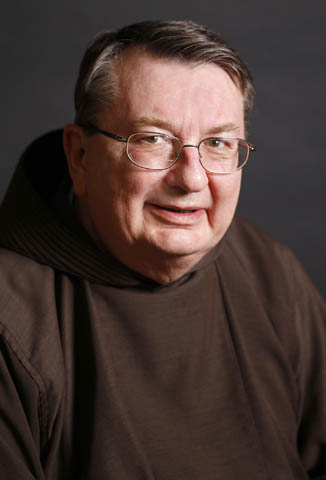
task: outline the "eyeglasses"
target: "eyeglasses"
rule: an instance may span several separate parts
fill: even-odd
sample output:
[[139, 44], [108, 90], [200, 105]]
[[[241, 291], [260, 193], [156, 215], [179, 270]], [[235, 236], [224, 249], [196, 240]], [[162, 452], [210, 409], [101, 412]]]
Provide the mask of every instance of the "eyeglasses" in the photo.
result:
[[171, 168], [177, 161], [184, 147], [192, 147], [198, 150], [200, 163], [207, 172], [222, 175], [234, 173], [244, 167], [248, 160], [250, 152], [256, 151], [254, 145], [242, 139], [235, 138], [213, 137], [201, 140], [198, 145], [183, 144], [180, 139], [171, 135], [155, 132], [142, 132], [134, 133], [125, 138], [104, 130], [92, 125], [79, 125], [94, 133], [98, 133], [117, 141], [126, 143], [126, 152], [128, 157], [131, 162], [141, 168], [149, 170], [163, 170]]

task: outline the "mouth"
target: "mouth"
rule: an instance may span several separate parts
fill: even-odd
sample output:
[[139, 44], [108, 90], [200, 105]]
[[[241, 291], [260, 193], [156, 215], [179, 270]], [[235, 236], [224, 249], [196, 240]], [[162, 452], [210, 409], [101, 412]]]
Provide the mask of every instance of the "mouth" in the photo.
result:
[[201, 219], [205, 212], [205, 208], [195, 206], [191, 205], [187, 206], [182, 206], [183, 208], [173, 205], [174, 206], [169, 205], [149, 204], [153, 212], [161, 221], [174, 224], [187, 225], [192, 225], [196, 224]]
[[195, 212], [199, 209], [180, 209], [172, 207], [163, 206], [155, 205], [158, 209], [166, 210], [172, 212], [182, 214], [190, 214]]

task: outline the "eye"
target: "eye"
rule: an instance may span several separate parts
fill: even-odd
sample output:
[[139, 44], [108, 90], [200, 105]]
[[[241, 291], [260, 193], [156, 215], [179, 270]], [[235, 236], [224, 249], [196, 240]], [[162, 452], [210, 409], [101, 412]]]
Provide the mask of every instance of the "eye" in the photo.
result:
[[149, 136], [144, 136], [142, 139], [142, 141], [146, 142], [146, 143], [154, 145], [158, 145], [163, 142], [164, 139], [163, 138], [161, 135], [153, 135]]
[[208, 147], [214, 149], [220, 149], [224, 147], [225, 147], [225, 142], [223, 139], [219, 138], [213, 138], [209, 139], [205, 142], [207, 146]]
[[128, 144], [137, 145], [142, 148], [156, 147], [160, 147], [164, 145], [166, 141], [164, 136], [160, 134], [150, 133], [142, 132], [144, 133], [139, 133], [132, 135], [131, 140]]

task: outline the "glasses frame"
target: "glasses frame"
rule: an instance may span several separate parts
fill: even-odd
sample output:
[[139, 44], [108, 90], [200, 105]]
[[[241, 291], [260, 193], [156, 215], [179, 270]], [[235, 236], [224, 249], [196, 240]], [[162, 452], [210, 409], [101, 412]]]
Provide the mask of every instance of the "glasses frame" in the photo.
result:
[[[247, 163], [249, 158], [250, 152], [254, 152], [256, 149], [255, 145], [250, 142], [246, 140], [235, 137], [209, 137], [201, 140], [198, 144], [199, 145], [185, 144], [182, 143], [181, 139], [172, 135], [164, 134], [160, 132], [144, 131], [140, 132], [136, 132], [132, 134], [127, 137], [122, 137], [116, 134], [101, 129], [94, 125], [84, 125], [80, 124], [79, 126], [83, 128], [87, 129], [94, 133], [98, 133], [103, 135], [114, 140], [121, 142], [126, 143], [126, 151], [129, 161], [138, 167], [146, 170], [155, 171], [167, 170], [174, 166], [181, 154], [184, 147], [190, 147], [197, 148], [198, 152], [199, 161], [204, 170], [209, 173], [217, 175], [228, 175], [236, 172], [242, 169]], [[175, 159], [168, 167], [158, 168], [156, 169], [142, 166], [135, 162], [131, 156], [130, 156], [128, 148], [130, 139], [134, 136], [140, 133], [146, 133], [150, 134], [163, 135], [169, 138], [176, 139], [180, 144], [180, 149]], [[247, 155], [245, 160], [241, 166], [229, 172], [215, 172], [208, 169], [202, 164], [200, 151], [199, 148], [201, 144], [205, 141], [213, 139], [222, 139], [226, 138], [240, 141], [247, 145]]]

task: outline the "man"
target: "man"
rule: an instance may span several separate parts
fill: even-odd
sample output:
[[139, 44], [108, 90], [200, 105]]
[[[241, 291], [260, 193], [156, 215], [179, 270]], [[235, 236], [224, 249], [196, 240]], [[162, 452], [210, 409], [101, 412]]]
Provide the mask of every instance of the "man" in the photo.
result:
[[251, 76], [239, 56], [215, 33], [191, 22], [145, 22], [97, 36], [85, 53], [76, 87], [76, 122], [64, 129], [64, 147], [69, 173], [60, 146], [60, 131], [39, 139], [25, 152], [3, 203], [1, 214], [1, 328], [0, 467], [3, 479], [175, 479], [276, 480], [326, 479], [325, 439], [325, 305], [291, 253], [285, 247], [248, 223], [233, 218], [240, 189], [242, 169], [254, 147], [246, 138], [246, 126], [254, 98]]

